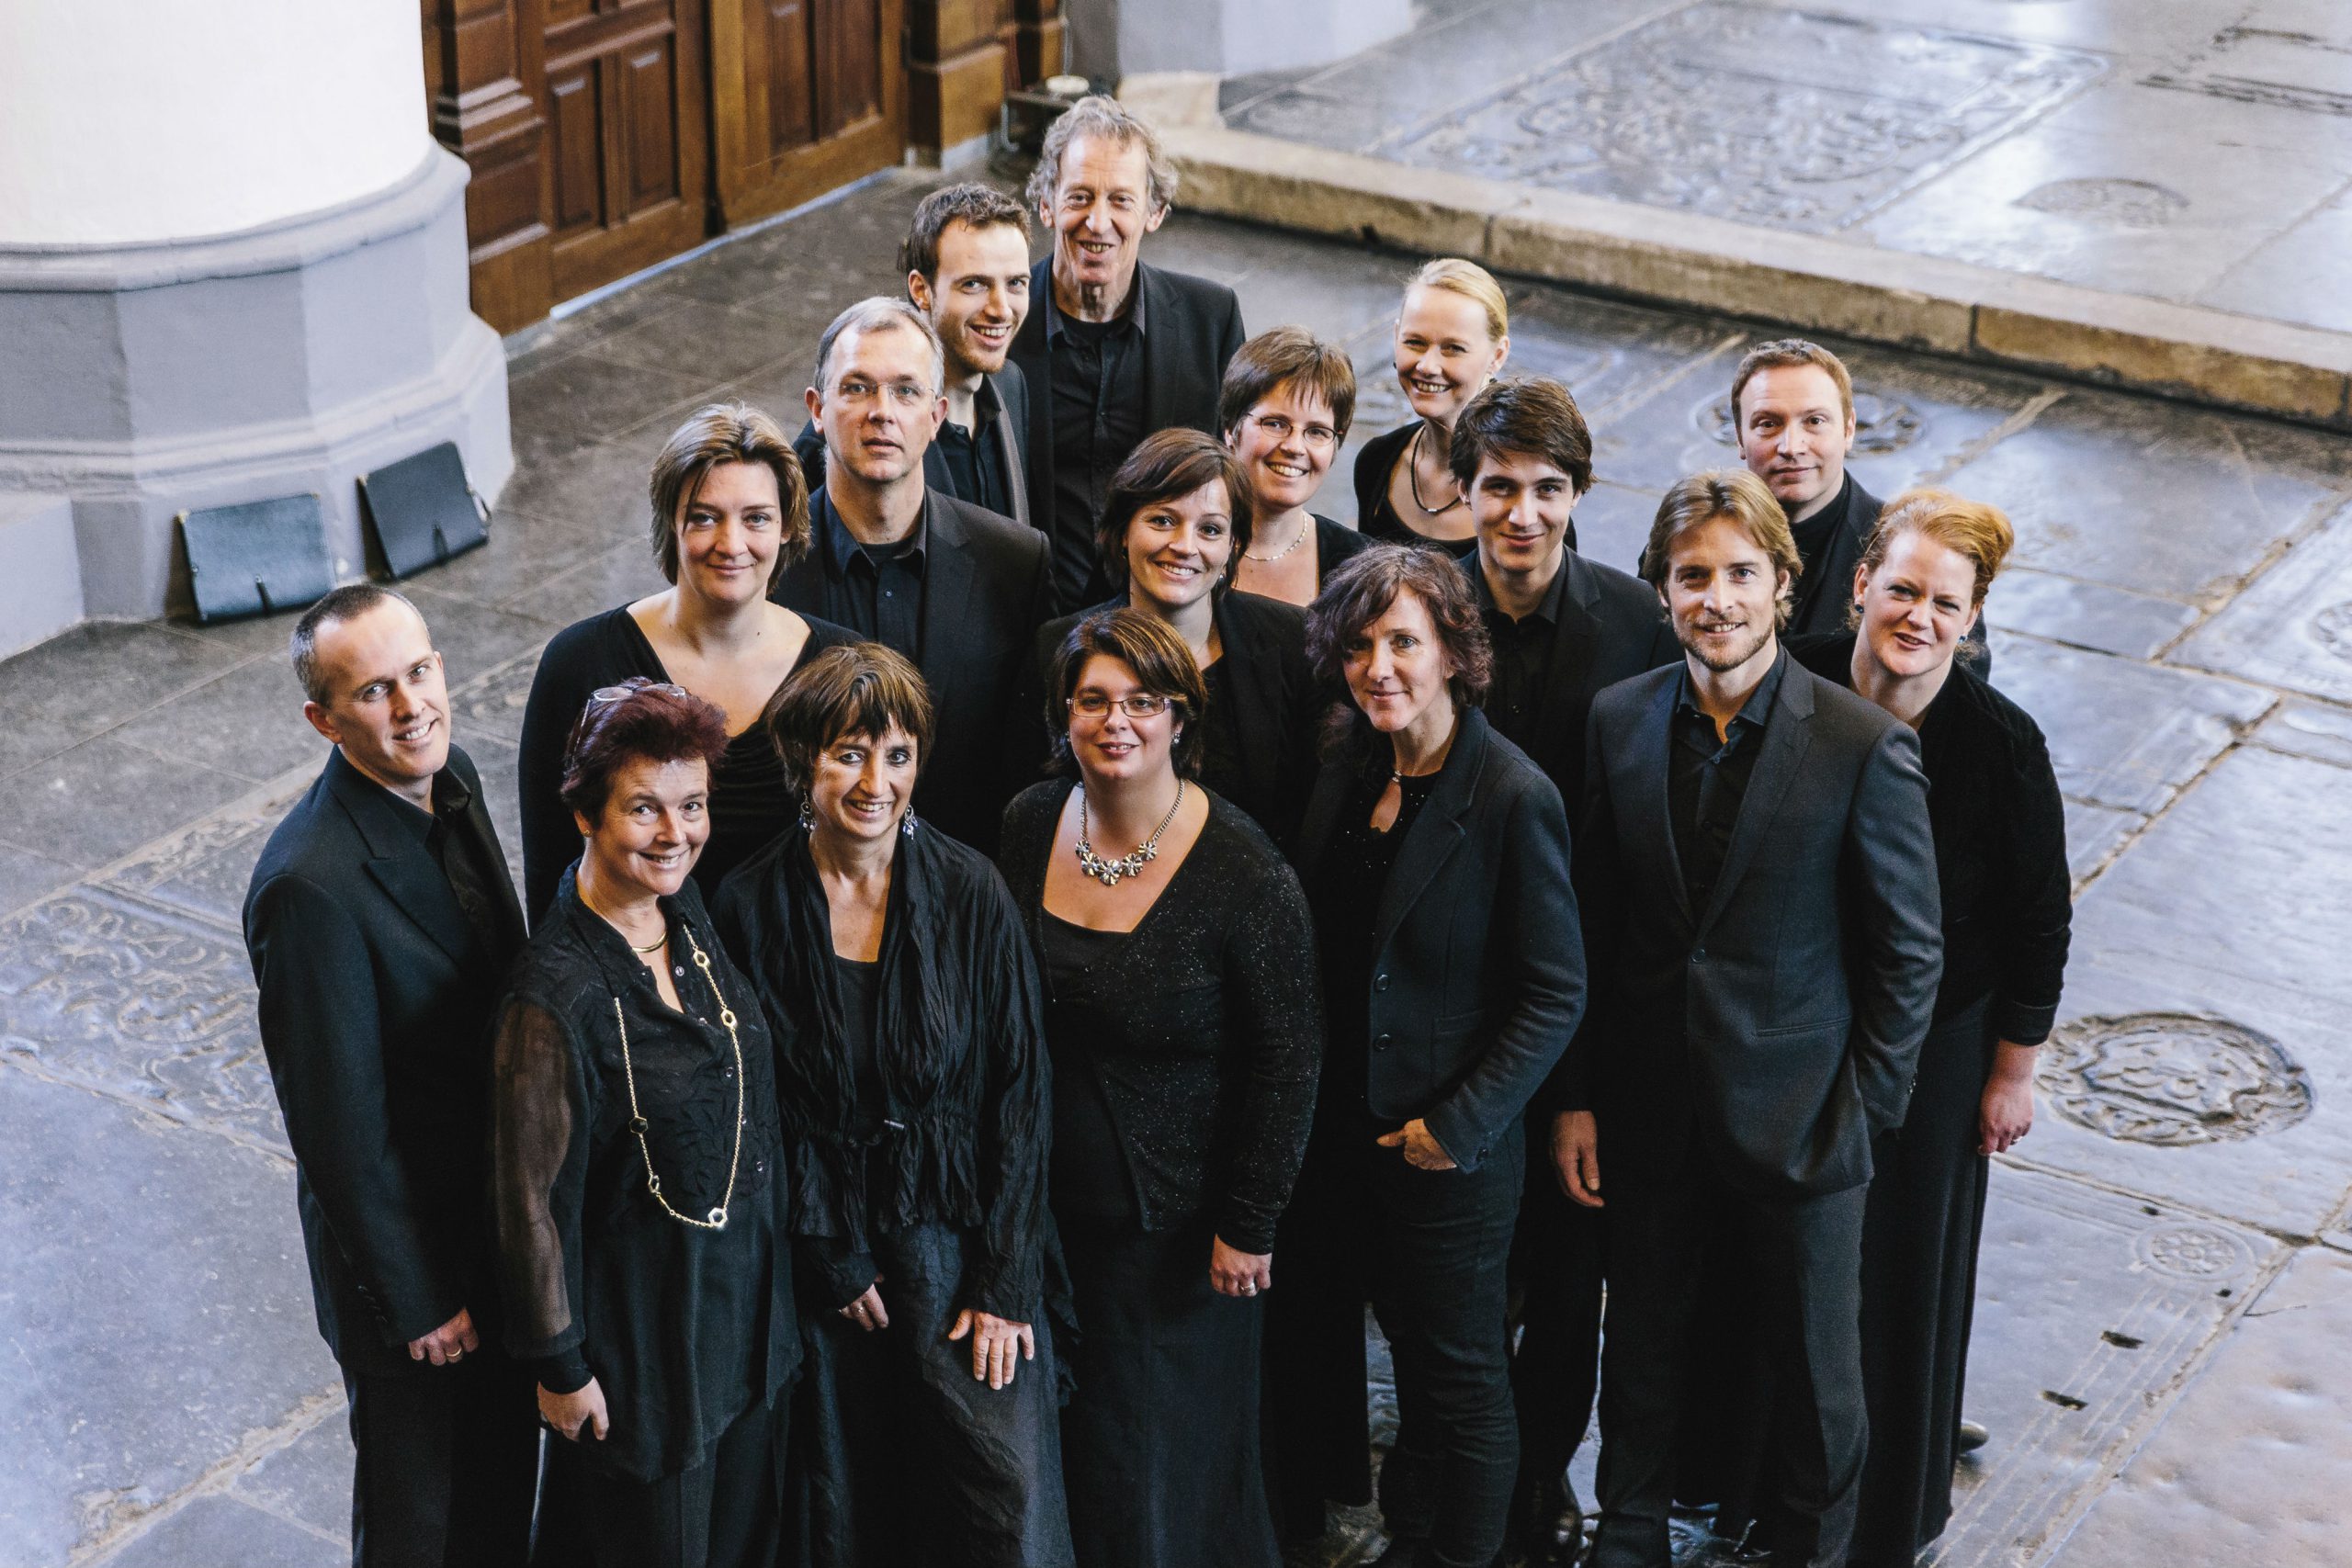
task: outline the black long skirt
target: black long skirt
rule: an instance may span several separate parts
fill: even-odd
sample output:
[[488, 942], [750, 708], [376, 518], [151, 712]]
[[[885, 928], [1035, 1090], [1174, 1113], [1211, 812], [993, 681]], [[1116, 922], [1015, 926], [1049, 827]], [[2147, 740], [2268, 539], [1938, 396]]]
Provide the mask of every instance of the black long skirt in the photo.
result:
[[[1263, 1429], [1270, 1492], [1283, 1540], [1300, 1543], [1318, 1539], [1327, 1530], [1327, 1503], [1358, 1506], [1374, 1501], [1365, 1314], [1370, 1297], [1371, 1207], [1365, 1197], [1369, 1170], [1357, 1124], [1318, 1103], [1316, 1126], [1289, 1204], [1278, 1226], [1276, 1287], [1264, 1302]], [[1392, 1456], [1384, 1482], [1401, 1469]]]
[[1208, 1282], [1212, 1227], [1197, 1221], [1147, 1234], [1130, 1221], [1068, 1218], [1059, 1223], [1080, 1328], [1072, 1355], [1075, 1392], [1063, 1416], [1062, 1441], [1072, 1534], [1080, 1568], [1278, 1568], [1280, 1560], [1263, 1482], [1260, 1439], [1261, 1301], [1218, 1295]]
[[785, 1562], [820, 1568], [1067, 1568], [1073, 1562], [1064, 1500], [1053, 1336], [1042, 1310], [1034, 1325], [1037, 1358], [1019, 1364], [1012, 1384], [998, 1391], [973, 1377], [969, 1339], [947, 1340], [960, 1307], [971, 1236], [945, 1224], [922, 1224], [874, 1240], [888, 1327], [869, 1333], [807, 1294], [819, 1271], [802, 1271], [805, 1360], [793, 1418], [796, 1521]]

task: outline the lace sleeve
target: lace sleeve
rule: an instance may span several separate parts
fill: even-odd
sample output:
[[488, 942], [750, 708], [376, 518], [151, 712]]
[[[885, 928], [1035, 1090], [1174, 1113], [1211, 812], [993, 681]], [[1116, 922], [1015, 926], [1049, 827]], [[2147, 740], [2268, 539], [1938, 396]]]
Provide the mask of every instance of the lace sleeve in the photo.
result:
[[509, 1350], [520, 1359], [547, 1360], [577, 1349], [585, 1334], [572, 1304], [582, 1295], [580, 1223], [587, 1151], [586, 1078], [569, 1031], [561, 1021], [533, 1001], [518, 998], [508, 1003], [495, 1038], [492, 1179], [502, 1288]]

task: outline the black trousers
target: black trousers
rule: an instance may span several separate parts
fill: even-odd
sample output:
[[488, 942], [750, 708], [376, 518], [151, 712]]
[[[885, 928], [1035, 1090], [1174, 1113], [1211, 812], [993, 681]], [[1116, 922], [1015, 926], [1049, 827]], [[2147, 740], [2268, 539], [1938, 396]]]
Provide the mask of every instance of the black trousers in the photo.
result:
[[534, 1377], [527, 1370], [485, 1348], [450, 1366], [388, 1375], [345, 1376], [350, 1427], [356, 1454], [351, 1506], [354, 1568], [510, 1568], [527, 1557], [538, 1469], [539, 1440]]
[[1562, 1477], [1587, 1432], [1599, 1383], [1604, 1280], [1605, 1230], [1601, 1213], [1577, 1204], [1561, 1191], [1550, 1151], [1548, 1128], [1528, 1127], [1527, 1183], [1514, 1243], [1512, 1269], [1520, 1300], [1520, 1337], [1510, 1363], [1520, 1438], [1521, 1487]]
[[771, 1568], [777, 1559], [781, 1513], [778, 1418], [767, 1404], [756, 1401], [723, 1432], [702, 1464], [651, 1483], [621, 1476], [594, 1463], [592, 1444], [549, 1436], [537, 1562], [554, 1568]]
[[1393, 1151], [1376, 1150], [1369, 1165], [1368, 1191], [1374, 1228], [1372, 1286], [1374, 1310], [1392, 1348], [1402, 1434], [1408, 1434], [1434, 1479], [1435, 1506], [1419, 1560], [1431, 1568], [1487, 1568], [1501, 1546], [1520, 1451], [1508, 1350], [1509, 1260], [1525, 1172], [1523, 1134], [1515, 1123], [1477, 1170], [1422, 1171]]
[[1839, 1568], [1846, 1561], [1854, 1524], [1867, 1438], [1859, 1334], [1860, 1241], [1868, 1187], [1790, 1202], [1760, 1199], [1728, 1189], [1695, 1146], [1679, 1174], [1667, 1182], [1615, 1183], [1607, 1191], [1609, 1283], [1600, 1404], [1602, 1441], [1598, 1480], [1600, 1510], [1592, 1568], [1669, 1568], [1668, 1514], [1675, 1493], [1678, 1429], [1689, 1392], [1690, 1329], [1704, 1273], [1694, 1239], [1713, 1233], [1726, 1215], [1740, 1241], [1741, 1292], [1753, 1313], [1775, 1387], [1773, 1446], [1781, 1458], [1783, 1501], [1789, 1513], [1807, 1523], [1812, 1540], [1783, 1542], [1785, 1562]]

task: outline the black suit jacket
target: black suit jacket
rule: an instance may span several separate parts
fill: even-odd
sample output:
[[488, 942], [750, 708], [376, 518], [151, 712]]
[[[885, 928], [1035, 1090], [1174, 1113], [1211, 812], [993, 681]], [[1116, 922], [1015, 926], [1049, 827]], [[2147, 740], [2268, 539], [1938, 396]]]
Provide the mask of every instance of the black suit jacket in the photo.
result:
[[1839, 1192], [1870, 1179], [1871, 1136], [1901, 1122], [1942, 969], [1939, 889], [1917, 737], [1873, 704], [1814, 675], [1782, 653], [1782, 674], [1710, 907], [1690, 909], [1669, 820], [1668, 779], [1672, 712], [1684, 678], [1681, 666], [1664, 667], [1607, 689], [1592, 704], [1578, 879], [1596, 985], [1594, 1006], [1557, 1078], [1560, 1106], [1598, 1112], [1602, 1172], [1611, 1187], [1668, 1179], [1687, 1155], [1693, 1130], [1725, 1180], [1762, 1196], [1789, 1199]]
[[[1474, 708], [1462, 713], [1455, 739], [1429, 797], [1399, 846], [1379, 905], [1369, 1002], [1370, 1041], [1333, 1041], [1332, 1051], [1369, 1051], [1368, 1107], [1384, 1120], [1419, 1117], [1460, 1168], [1475, 1170], [1518, 1118], [1557, 1062], [1583, 1016], [1586, 975], [1566, 811], [1555, 786]], [[1307, 809], [1297, 858], [1303, 883], [1315, 886], [1362, 773], [1361, 762], [1342, 757], [1325, 762]]]
[[[1137, 262], [1136, 286], [1143, 294], [1146, 317], [1144, 338], [1145, 434], [1182, 425], [1216, 434], [1219, 393], [1226, 366], [1246, 340], [1239, 304], [1233, 290], [1223, 284]], [[1046, 301], [1052, 286], [1050, 254], [1032, 266], [1030, 310], [1015, 338], [1010, 357], [1026, 382], [1029, 427], [1027, 448], [1031, 524], [1049, 530], [1055, 513], [1055, 456]]]
[[[1636, 577], [1580, 556], [1572, 547], [1564, 551], [1562, 571], [1567, 575], [1554, 628], [1535, 731], [1526, 750], [1575, 809], [1584, 799], [1586, 727], [1597, 694], [1623, 680], [1681, 660], [1682, 652], [1655, 591]], [[1480, 558], [1475, 553], [1461, 562], [1482, 604], [1490, 603], [1485, 592]]]
[[[1034, 777], [1033, 725], [1021, 722], [1014, 705], [1027, 683], [1035, 630], [1050, 612], [1049, 544], [1042, 533], [937, 491], [926, 490], [923, 517], [926, 558], [920, 648], [896, 649], [917, 664], [929, 687], [934, 708], [933, 736], [916, 791], [914, 808], [929, 824], [987, 853], [994, 852], [1005, 804]], [[831, 503], [821, 491], [810, 502], [814, 543], [805, 557], [778, 578], [770, 598], [803, 614], [831, 619], [867, 637], [875, 628], [858, 625], [840, 605], [840, 578], [822, 536]]]
[[[346, 1372], [369, 1376], [415, 1369], [404, 1347], [469, 1308], [485, 1341], [495, 1341], [496, 1290], [486, 1196], [491, 1029], [506, 964], [479, 945], [438, 863], [401, 813], [414, 810], [351, 766], [338, 748], [317, 780], [275, 830], [254, 870], [243, 921], [259, 994], [259, 1030], [298, 1167], [298, 1196], [320, 1330]], [[511, 930], [523, 925], [473, 763], [454, 745], [447, 765], [473, 795], [473, 824], [492, 847]]]
[[[983, 378], [997, 397], [1003, 412], [991, 427], [997, 440], [1013, 506], [1013, 520], [1025, 525], [1031, 524], [1027, 448], [1031, 426], [1025, 378], [1018, 367], [1009, 361], [1001, 371]], [[793, 448], [811, 492], [825, 485], [827, 452], [824, 437], [809, 420], [793, 440]], [[926, 450], [923, 462], [926, 490], [985, 507], [982, 498], [960, 494], [939, 445], [934, 441]]]
[[[1808, 563], [1796, 590], [1794, 609], [1782, 634], [1791, 638], [1834, 635], [1848, 629], [1855, 571], [1883, 507], [1882, 502], [1848, 472], [1838, 499], [1831, 503], [1844, 512], [1815, 560]], [[1982, 615], [1965, 637], [1960, 654], [1969, 660], [1968, 668], [1981, 679], [1989, 681], [1993, 664], [1987, 629]]]
[[[1207, 780], [1286, 851], [1291, 846], [1317, 773], [1317, 745], [1320, 717], [1337, 695], [1318, 682], [1305, 651], [1306, 612], [1297, 606], [1255, 594], [1230, 590], [1218, 595], [1213, 610], [1232, 704], [1231, 723], [1238, 744], [1240, 777], [1227, 781]], [[1124, 592], [1110, 601], [1047, 623], [1036, 636], [1033, 697], [1023, 699], [1040, 725], [1046, 722], [1044, 694], [1049, 689], [1053, 663], [1071, 628], [1088, 615], [1128, 604]], [[1041, 762], [1046, 753], [1041, 745], [1032, 748]]]

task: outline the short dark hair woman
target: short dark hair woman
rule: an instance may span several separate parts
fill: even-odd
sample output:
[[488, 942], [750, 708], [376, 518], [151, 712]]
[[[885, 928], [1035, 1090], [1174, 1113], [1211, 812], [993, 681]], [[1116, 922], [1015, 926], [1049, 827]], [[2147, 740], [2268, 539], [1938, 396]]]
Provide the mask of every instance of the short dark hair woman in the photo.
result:
[[1077, 1307], [1076, 1391], [1064, 1418], [1065, 1461], [1078, 1562], [1086, 1568], [1274, 1567], [1280, 1557], [1263, 1489], [1259, 1404], [1259, 1297], [1273, 1285], [1274, 1232], [1305, 1148], [1320, 1040], [1308, 915], [1295, 878], [1264, 832], [1230, 804], [1194, 784], [1205, 687], [1188, 649], [1166, 623], [1130, 608], [1095, 614], [1073, 627], [1057, 656], [1052, 689], [1061, 778], [1031, 787], [1008, 807], [1001, 854], [1042, 960], [1056, 1086], [1051, 1194]]
[[1295, 830], [1314, 775], [1313, 734], [1328, 695], [1318, 687], [1305, 654], [1305, 614], [1295, 606], [1231, 589], [1233, 575], [1252, 537], [1252, 498], [1240, 464], [1216, 439], [1187, 427], [1158, 432], [1140, 444], [1114, 475], [1096, 533], [1105, 579], [1120, 590], [1113, 600], [1046, 624], [1038, 636], [1036, 661], [1043, 684], [1076, 625], [1105, 610], [1126, 607], [1168, 626], [1189, 649], [1205, 682], [1205, 709], [1193, 710], [1192, 734], [1202, 751], [1201, 781], [1285, 845]]
[[[1320, 673], [1345, 685], [1353, 704], [1335, 730], [1300, 836], [1298, 863], [1315, 911], [1329, 1025], [1317, 1123], [1296, 1217], [1298, 1230], [1323, 1229], [1315, 1260], [1343, 1269], [1353, 1251], [1393, 1350], [1406, 1428], [1433, 1475], [1434, 1510], [1426, 1519], [1390, 1510], [1390, 1534], [1419, 1540], [1419, 1563], [1485, 1568], [1500, 1548], [1518, 1456], [1506, 1343], [1506, 1268], [1524, 1175], [1522, 1113], [1580, 1020], [1585, 978], [1564, 806], [1555, 787], [1479, 710], [1492, 664], [1483, 623], [1460, 570], [1436, 549], [1376, 545], [1335, 572], [1310, 612], [1309, 648]], [[1273, 1364], [1334, 1365], [1361, 1351], [1360, 1298], [1311, 1278], [1307, 1306], [1333, 1303], [1321, 1329], [1285, 1330], [1306, 1341], [1294, 1359], [1285, 1343]], [[1283, 1402], [1307, 1434], [1360, 1425], [1319, 1419], [1312, 1395]]]
[[888, 1567], [943, 1559], [1012, 1568], [1068, 1563], [1052, 1341], [1042, 1315], [1047, 1088], [1035, 978], [1017, 910], [989, 862], [908, 813], [934, 723], [930, 695], [913, 665], [880, 643], [858, 643], [822, 653], [787, 681], [766, 717], [790, 784], [805, 803], [799, 820], [738, 870], [720, 891], [716, 921], [731, 952], [751, 973], [772, 1018], [802, 1259], [808, 1363], [797, 1450], [807, 1466], [809, 1562]]
[[724, 716], [681, 688], [637, 679], [592, 694], [565, 750], [560, 795], [586, 844], [514, 967], [494, 1041], [493, 1191], [510, 1350], [537, 1366], [542, 1417], [562, 1440], [550, 1445], [546, 1493], [588, 1517], [548, 1522], [610, 1568], [767, 1568], [777, 1544], [775, 1427], [770, 1406], [800, 1357], [785, 1225], [787, 1201], [768, 1032], [752, 986], [728, 960], [688, 873], [707, 839], [708, 775], [727, 745]]
[[1372, 541], [1363, 534], [1307, 509], [1350, 434], [1357, 389], [1352, 364], [1345, 351], [1299, 327], [1286, 325], [1248, 340], [1228, 364], [1220, 389], [1218, 425], [1251, 493], [1254, 520], [1252, 546], [1235, 561], [1234, 584], [1244, 591], [1303, 606], [1310, 603], [1331, 570]]
[[695, 880], [707, 896], [734, 866], [782, 829], [794, 812], [775, 756], [758, 720], [775, 692], [802, 660], [854, 638], [850, 631], [769, 603], [771, 581], [807, 552], [810, 535], [806, 484], [782, 432], [765, 412], [738, 402], [701, 407], [672, 434], [652, 463], [649, 482], [651, 549], [669, 589], [576, 623], [553, 637], [541, 658], [525, 711], [519, 761], [526, 908], [535, 920], [548, 907], [562, 871], [580, 853], [580, 838], [559, 795], [564, 741], [589, 692], [634, 677], [676, 683], [715, 705], [725, 716], [730, 744], [712, 767], [709, 838], [696, 864]]
[[2035, 1058], [2055, 1019], [2070, 942], [2071, 907], [2063, 801], [2043, 736], [2032, 716], [1982, 679], [1964, 654], [1988, 591], [2015, 542], [2011, 524], [1998, 509], [1936, 489], [1899, 494], [1880, 514], [1851, 581], [1835, 586], [1852, 599], [1854, 630], [1791, 641], [1792, 656], [1815, 672], [1868, 697], [1917, 730], [1942, 902], [1944, 971], [1903, 1126], [1876, 1143], [1865, 1216], [1861, 1279], [1864, 1386], [1871, 1435], [1851, 1551], [1855, 1563], [1908, 1563], [1949, 1523], [1988, 1163], [2031, 1129]]

